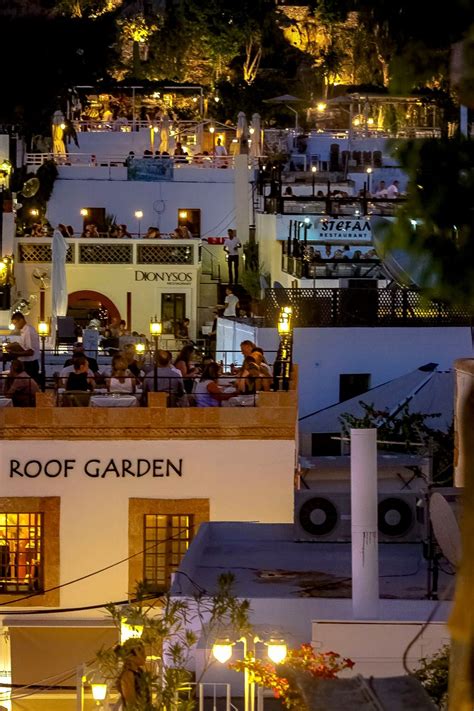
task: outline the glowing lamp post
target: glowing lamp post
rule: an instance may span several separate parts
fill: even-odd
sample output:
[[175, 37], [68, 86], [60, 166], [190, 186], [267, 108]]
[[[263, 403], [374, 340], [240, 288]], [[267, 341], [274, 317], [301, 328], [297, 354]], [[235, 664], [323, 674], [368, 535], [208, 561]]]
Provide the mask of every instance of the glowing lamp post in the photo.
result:
[[134, 215], [138, 222], [138, 236], [140, 239], [141, 235], [141, 220], [143, 217], [144, 212], [140, 210], [136, 210], [138, 211], [135, 211]]
[[[266, 646], [269, 659], [276, 664], [280, 663], [286, 658], [287, 652], [287, 644], [282, 640], [276, 640], [272, 639], [265, 641], [257, 636], [251, 637], [243, 636], [234, 642], [228, 639], [222, 640], [217, 640], [213, 646], [212, 653], [215, 659], [223, 664], [231, 660], [233, 647], [236, 643], [240, 642], [243, 644], [244, 660], [256, 660], [256, 646], [258, 642], [263, 642]], [[255, 707], [255, 682], [251, 680], [250, 674], [248, 669], [244, 667], [244, 711], [254, 711]]]
[[367, 191], [370, 195], [370, 189], [371, 185], [370, 181], [371, 181], [372, 168], [370, 167], [369, 166], [366, 170], [367, 176]]
[[159, 338], [162, 332], [162, 323], [158, 320], [156, 314], [155, 317], [150, 320], [150, 334], [153, 338], [154, 342], [154, 391], [157, 392], [158, 388], [157, 359], [159, 343]]
[[292, 306], [287, 306], [282, 308], [277, 325], [278, 333], [280, 337], [280, 345], [277, 360], [277, 376], [279, 370], [281, 389], [287, 391], [289, 388], [291, 374], [292, 356]]
[[42, 391], [45, 392], [46, 383], [45, 360], [45, 340], [50, 334], [50, 324], [48, 320], [41, 319], [38, 324], [38, 334], [41, 339], [41, 383]]
[[312, 175], [312, 196], [314, 199], [315, 195], [315, 177], [317, 170], [317, 166], [313, 165], [311, 169]]

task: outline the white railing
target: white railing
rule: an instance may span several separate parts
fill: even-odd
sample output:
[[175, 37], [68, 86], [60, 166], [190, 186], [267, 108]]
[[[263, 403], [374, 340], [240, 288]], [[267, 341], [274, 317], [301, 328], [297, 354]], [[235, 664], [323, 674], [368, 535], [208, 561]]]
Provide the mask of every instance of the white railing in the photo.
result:
[[[86, 153], [57, 154], [53, 153], [26, 153], [26, 162], [27, 166], [40, 166], [44, 163], [52, 160], [60, 167], [89, 167], [124, 168], [127, 155], [105, 155]], [[198, 154], [193, 156], [178, 157], [170, 156], [157, 156], [157, 159], [170, 161], [174, 169], [189, 167], [200, 169], [207, 168], [234, 168], [234, 156], [217, 156]], [[135, 160], [154, 160], [153, 155], [146, 157], [136, 157]]]
[[[108, 121], [97, 119], [73, 120], [72, 123], [76, 132], [107, 132], [111, 131], [127, 133], [140, 130], [161, 129], [162, 122], [156, 119], [142, 120], [122, 119], [119, 118]], [[200, 121], [168, 121], [168, 127], [171, 136], [182, 136], [187, 133], [195, 133], [201, 129], [208, 130], [209, 126], [213, 126], [221, 133], [226, 132], [234, 134], [236, 130], [235, 126], [208, 119]]]
[[[210, 687], [211, 691], [212, 705], [212, 711], [217, 711], [218, 686], [225, 691], [225, 711], [231, 711], [232, 704], [231, 703], [231, 685], [228, 683], [218, 683], [206, 682], [197, 684], [198, 688], [199, 711], [204, 711], [204, 704], [205, 698], [210, 698], [209, 695], [205, 696], [205, 690]], [[222, 694], [218, 695], [222, 697]]]

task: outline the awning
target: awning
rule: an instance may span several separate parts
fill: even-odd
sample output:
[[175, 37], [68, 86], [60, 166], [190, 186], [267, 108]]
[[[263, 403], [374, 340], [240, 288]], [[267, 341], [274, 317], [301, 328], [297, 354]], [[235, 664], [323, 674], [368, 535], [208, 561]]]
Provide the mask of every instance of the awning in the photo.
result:
[[63, 683], [67, 685], [75, 684], [77, 666], [93, 661], [97, 652], [102, 648], [113, 647], [119, 640], [118, 629], [106, 625], [105, 621], [102, 627], [88, 626], [70, 627], [9, 626], [11, 653], [12, 683], [22, 685], [48, 683], [42, 680], [59, 675]]

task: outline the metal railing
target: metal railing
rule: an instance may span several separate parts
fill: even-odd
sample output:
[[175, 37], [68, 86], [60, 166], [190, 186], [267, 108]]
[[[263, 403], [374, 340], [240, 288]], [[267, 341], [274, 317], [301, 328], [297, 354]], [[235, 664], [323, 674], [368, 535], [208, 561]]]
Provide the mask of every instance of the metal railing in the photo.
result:
[[270, 197], [264, 197], [264, 211], [273, 214], [318, 214], [323, 215], [356, 217], [371, 215], [393, 216], [400, 205], [404, 204], [406, 199], [402, 197], [390, 199], [365, 196], [349, 197], [336, 197], [324, 195], [319, 196], [315, 195]]
[[379, 327], [397, 326], [402, 327], [467, 326], [471, 324], [472, 314], [465, 309], [448, 306], [440, 302], [426, 301], [420, 292], [407, 289], [347, 288], [309, 288], [287, 289], [266, 289], [264, 305], [266, 326], [275, 325], [278, 321], [281, 307], [291, 305], [293, 309], [293, 327], [360, 327], [364, 326]]
[[282, 258], [282, 270], [287, 273], [299, 279], [327, 279], [356, 278], [387, 279], [379, 259], [369, 259], [365, 260], [359, 259], [350, 259], [346, 260], [336, 259], [319, 259], [318, 261], [312, 262], [304, 258], [289, 256], [283, 253]]

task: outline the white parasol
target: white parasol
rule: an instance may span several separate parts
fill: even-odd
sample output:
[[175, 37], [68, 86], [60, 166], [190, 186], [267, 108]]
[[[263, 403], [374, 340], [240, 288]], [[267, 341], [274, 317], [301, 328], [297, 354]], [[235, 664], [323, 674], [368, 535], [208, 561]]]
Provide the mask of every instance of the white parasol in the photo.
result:
[[58, 316], [63, 316], [67, 315], [68, 297], [66, 275], [66, 257], [68, 248], [68, 244], [59, 229], [55, 229], [53, 234], [52, 247], [52, 318], [54, 319]]
[[165, 115], [161, 120], [160, 141], [160, 147], [159, 149], [161, 153], [165, 152], [169, 153], [169, 139], [170, 129], [169, 124], [170, 124], [168, 116]]
[[251, 126], [253, 130], [251, 138], [250, 155], [256, 158], [260, 157], [262, 153], [262, 140], [261, 117], [257, 112], [252, 115]]

